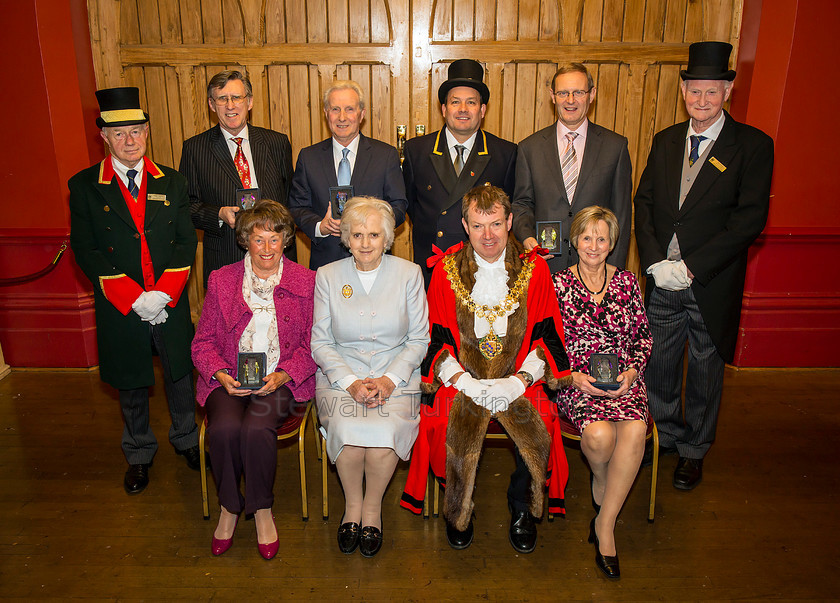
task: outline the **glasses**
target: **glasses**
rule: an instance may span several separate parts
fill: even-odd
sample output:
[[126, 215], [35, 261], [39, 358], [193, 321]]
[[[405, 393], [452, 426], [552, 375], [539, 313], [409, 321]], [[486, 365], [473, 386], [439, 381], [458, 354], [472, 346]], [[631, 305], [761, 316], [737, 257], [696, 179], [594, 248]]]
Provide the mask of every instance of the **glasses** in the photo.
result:
[[215, 104], [218, 106], [226, 106], [229, 101], [235, 105], [238, 105], [242, 103], [246, 100], [247, 96], [235, 95], [229, 96], [220, 96], [213, 99]]
[[562, 99], [566, 99], [570, 95], [576, 100], [580, 100], [584, 98], [591, 90], [591, 88], [587, 90], [572, 90], [570, 91], [564, 90], [553, 92], [554, 96]]

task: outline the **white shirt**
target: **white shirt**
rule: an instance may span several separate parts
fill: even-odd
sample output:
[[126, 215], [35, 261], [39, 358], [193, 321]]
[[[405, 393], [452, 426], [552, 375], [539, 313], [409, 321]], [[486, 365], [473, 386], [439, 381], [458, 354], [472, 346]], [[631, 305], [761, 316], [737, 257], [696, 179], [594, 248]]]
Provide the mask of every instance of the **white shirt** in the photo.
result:
[[[705, 151], [719, 136], [725, 122], [724, 114], [723, 110], [714, 124], [698, 135], [706, 137], [699, 143], [698, 155], [702, 155]], [[690, 136], [699, 134], [694, 129], [690, 119], [686, 139], [686, 148], [685, 153], [687, 157], [690, 152]]]
[[232, 158], [236, 157], [237, 145], [232, 138], [241, 138], [243, 139], [241, 144], [244, 156], [249, 168], [251, 184], [251, 188], [258, 188], [258, 184], [257, 177], [255, 172], [253, 156], [251, 150], [248, 133], [248, 125], [246, 123], [238, 134], [235, 135], [222, 128], [221, 130], [227, 143]]
[[475, 142], [477, 136], [478, 130], [471, 135], [464, 143], [458, 142], [448, 128], [445, 128], [445, 132], [446, 140], [449, 151], [451, 161], [454, 165], [455, 160], [458, 156], [458, 152], [455, 148], [456, 145], [460, 145], [465, 147], [464, 156], [464, 165], [467, 162]]
[[111, 155], [111, 162], [115, 172], [127, 189], [128, 187], [128, 177], [127, 172], [129, 169], [133, 169], [137, 171], [137, 174], [134, 179], [139, 191], [142, 184], [145, 172], [144, 167], [144, 158], [141, 158], [136, 165], [132, 168], [130, 168], [121, 163], [114, 155]]
[[335, 138], [332, 138], [332, 143], [334, 159], [334, 165], [336, 176], [338, 175], [338, 170], [339, 164], [343, 156], [343, 150], [346, 148], [350, 150], [347, 157], [350, 164], [351, 179], [354, 168], [361, 136], [358, 133], [355, 138], [345, 147], [338, 142]]

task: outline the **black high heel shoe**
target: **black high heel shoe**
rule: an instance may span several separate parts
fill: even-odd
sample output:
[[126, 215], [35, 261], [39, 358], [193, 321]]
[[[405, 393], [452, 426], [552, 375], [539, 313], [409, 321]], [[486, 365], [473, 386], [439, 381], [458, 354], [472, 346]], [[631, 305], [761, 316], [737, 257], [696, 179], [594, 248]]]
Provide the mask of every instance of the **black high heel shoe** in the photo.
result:
[[612, 580], [616, 580], [620, 578], [619, 560], [617, 555], [613, 556], [606, 556], [601, 554], [598, 540], [595, 528], [595, 517], [590, 522], [590, 530], [588, 542], [594, 545], [596, 552], [595, 559], [595, 563], [599, 570], [608, 578]]
[[592, 506], [596, 513], [596, 514], [600, 513], [601, 505], [597, 504], [595, 501], [593, 489], [594, 478], [594, 474], [590, 471], [590, 484], [591, 502]]

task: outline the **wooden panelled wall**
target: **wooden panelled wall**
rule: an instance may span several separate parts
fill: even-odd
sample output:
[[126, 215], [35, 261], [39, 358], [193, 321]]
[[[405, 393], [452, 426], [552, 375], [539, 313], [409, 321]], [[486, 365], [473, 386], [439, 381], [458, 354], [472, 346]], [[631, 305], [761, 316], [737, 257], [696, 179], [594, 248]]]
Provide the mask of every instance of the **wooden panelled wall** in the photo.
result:
[[[366, 135], [396, 144], [396, 124], [407, 124], [410, 137], [419, 123], [430, 133], [442, 125], [436, 91], [451, 61], [469, 57], [484, 63], [491, 95], [484, 128], [515, 143], [555, 120], [547, 89], [558, 62], [583, 61], [592, 72], [599, 92], [589, 118], [628, 137], [635, 185], [638, 181], [654, 133], [687, 117], [678, 96], [679, 69], [684, 67], [690, 42], [709, 39], [730, 41], [737, 50], [743, 0], [88, 0], [94, 63], [99, 87], [134, 85], [141, 89], [141, 102], [151, 116], [150, 156], [163, 164], [178, 167], [183, 140], [212, 126], [206, 99], [206, 81], [222, 68], [246, 68], [251, 78], [255, 97], [251, 122], [289, 134], [295, 157], [300, 149], [329, 136], [321, 107], [321, 94], [333, 79], [355, 79], [367, 95], [367, 117], [362, 129]], [[402, 228], [393, 249], [401, 257], [411, 257], [410, 229]], [[309, 261], [306, 238], [299, 234], [299, 259]], [[193, 282], [191, 300], [201, 299], [200, 283]], [[639, 268], [635, 248], [630, 257], [630, 269]]]

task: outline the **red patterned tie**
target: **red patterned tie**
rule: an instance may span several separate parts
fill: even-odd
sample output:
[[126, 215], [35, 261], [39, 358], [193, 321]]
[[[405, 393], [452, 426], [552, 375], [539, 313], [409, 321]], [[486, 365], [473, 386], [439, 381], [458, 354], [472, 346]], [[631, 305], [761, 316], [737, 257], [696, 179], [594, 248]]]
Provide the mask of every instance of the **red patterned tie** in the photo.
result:
[[251, 188], [251, 179], [249, 165], [245, 158], [242, 148], [242, 144], [243, 138], [240, 137], [231, 139], [236, 143], [237, 148], [234, 160], [235, 165], [243, 186], [245, 188]]

